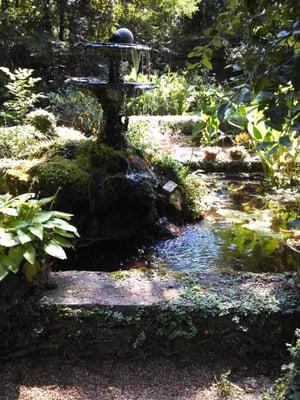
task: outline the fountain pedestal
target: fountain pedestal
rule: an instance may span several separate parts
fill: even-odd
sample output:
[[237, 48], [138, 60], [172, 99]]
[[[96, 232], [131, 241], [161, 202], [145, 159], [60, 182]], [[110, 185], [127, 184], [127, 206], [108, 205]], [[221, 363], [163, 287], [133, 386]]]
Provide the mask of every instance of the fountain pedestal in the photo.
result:
[[153, 88], [152, 84], [145, 84], [137, 82], [124, 82], [121, 73], [121, 63], [123, 59], [131, 58], [134, 60], [141, 59], [144, 53], [149, 54], [151, 48], [143, 45], [130, 43], [80, 43], [79, 45], [89, 49], [93, 49], [100, 52], [109, 59], [109, 65], [108, 82], [95, 77], [70, 78], [66, 82], [81, 88], [87, 89], [95, 94], [102, 106], [104, 122], [102, 132], [99, 132], [99, 141], [115, 148], [126, 148], [126, 141], [125, 137], [127, 129], [128, 121], [124, 111], [125, 100], [138, 95], [142, 92]]

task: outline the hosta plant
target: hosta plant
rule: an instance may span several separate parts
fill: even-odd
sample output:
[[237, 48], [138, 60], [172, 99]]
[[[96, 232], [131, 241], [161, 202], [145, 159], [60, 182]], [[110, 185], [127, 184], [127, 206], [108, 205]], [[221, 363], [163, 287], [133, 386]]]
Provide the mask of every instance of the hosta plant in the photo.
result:
[[53, 210], [45, 210], [46, 206], [53, 203], [53, 197], [41, 199], [36, 199], [34, 193], [27, 193], [14, 197], [8, 194], [0, 196], [0, 282], [11, 272], [16, 274], [21, 269], [26, 277], [31, 282], [40, 271], [45, 257], [49, 256], [60, 259], [66, 259], [66, 254], [64, 248], [68, 248], [72, 247], [71, 240], [78, 235], [77, 229], [69, 223], [73, 215]]

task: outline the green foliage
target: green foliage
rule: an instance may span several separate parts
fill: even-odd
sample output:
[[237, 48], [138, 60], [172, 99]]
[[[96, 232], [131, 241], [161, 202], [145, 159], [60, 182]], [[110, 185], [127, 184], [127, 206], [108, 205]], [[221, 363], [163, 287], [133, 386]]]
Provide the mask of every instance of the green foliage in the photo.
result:
[[241, 390], [235, 385], [230, 382], [230, 380], [231, 370], [227, 372], [222, 374], [221, 375], [217, 382], [217, 387], [218, 395], [219, 395], [221, 399], [232, 399], [234, 395], [235, 396], [238, 396], [237, 390], [238, 388], [241, 393]]
[[59, 123], [82, 131], [88, 135], [96, 134], [100, 132], [101, 128], [103, 112], [101, 106], [95, 97], [85, 91], [68, 88], [67, 90], [56, 93], [52, 92], [48, 95], [50, 100], [52, 112], [57, 116]]
[[272, 388], [265, 393], [263, 399], [266, 400], [298, 400], [300, 397], [300, 330], [297, 328], [295, 335], [295, 342], [294, 346], [290, 346], [289, 350], [291, 355], [291, 360], [289, 364], [283, 365], [282, 369], [284, 372], [284, 376], [278, 380], [276, 382]]
[[15, 158], [22, 159], [27, 158], [30, 154], [36, 150], [40, 142], [45, 139], [44, 135], [39, 132], [33, 127], [29, 125], [22, 125], [18, 126], [10, 127], [5, 128], [0, 126], [0, 158]]
[[265, 171], [265, 175], [271, 185], [281, 187], [293, 185], [297, 185], [299, 173], [299, 139], [288, 121], [282, 123], [280, 130], [274, 128], [265, 115], [266, 109], [261, 106], [257, 99], [250, 101], [246, 104], [240, 101], [236, 95], [229, 95], [224, 92], [219, 94], [214, 90], [209, 98], [209, 103], [205, 101], [199, 104], [201, 120], [194, 125], [193, 134], [195, 139], [199, 138], [201, 143], [207, 145], [214, 144], [229, 136], [233, 141], [235, 135], [239, 137], [243, 134], [247, 139], [245, 144], [253, 150], [258, 152]]
[[158, 175], [163, 177], [169, 180], [173, 180], [180, 185], [184, 184], [185, 179], [188, 173], [188, 169], [182, 165], [179, 161], [174, 160], [171, 154], [168, 153], [156, 152], [151, 159], [151, 163], [158, 174]]
[[296, 132], [292, 130], [288, 124], [284, 124], [280, 131], [271, 127], [265, 119], [262, 110], [261, 112], [255, 103], [254, 107], [248, 106], [247, 111], [246, 118], [248, 122], [247, 126], [247, 130], [252, 139], [254, 148], [260, 155], [261, 160], [265, 168], [266, 176], [270, 181], [272, 185], [279, 186], [285, 186], [296, 185], [299, 175], [299, 153], [298, 148], [299, 144], [299, 140], [296, 136]]
[[192, 93], [193, 87], [188, 82], [185, 76], [170, 72], [161, 76], [155, 75], [151, 78], [151, 82], [155, 87], [153, 90], [145, 92], [144, 94], [133, 100], [128, 105], [130, 113], [137, 115], [141, 114], [158, 115], [178, 115], [189, 111], [193, 100]]
[[[25, 276], [31, 280], [35, 274], [40, 268], [36, 265], [47, 255], [61, 259], [67, 258], [63, 247], [71, 247], [70, 239], [78, 236], [77, 229], [67, 221], [71, 220], [72, 215], [56, 211], [44, 211], [44, 206], [54, 201], [53, 197], [37, 200], [32, 192], [15, 197], [8, 194], [0, 196], [0, 281], [4, 279], [10, 272], [17, 273], [23, 266], [25, 269]], [[36, 267], [28, 271], [31, 265]]]
[[297, 0], [282, 0], [276, 1], [276, 5], [270, 1], [226, 0], [225, 5], [225, 10], [219, 14], [215, 24], [203, 32], [207, 43], [203, 46], [198, 46], [189, 56], [194, 57], [199, 57], [200, 61], [196, 66], [203, 66], [209, 69], [213, 66], [211, 62], [214, 49], [224, 48], [228, 57], [233, 74], [231, 80], [234, 89], [239, 96], [240, 102], [246, 103], [254, 97], [263, 113], [267, 124], [278, 131], [284, 130], [284, 125], [288, 126], [289, 131], [299, 131], [300, 112], [299, 107], [299, 54], [300, 50], [299, 43], [299, 5]]
[[147, 152], [149, 153], [154, 152], [157, 146], [155, 144], [152, 136], [151, 136], [149, 131], [150, 127], [150, 122], [147, 120], [133, 120], [130, 118], [127, 135], [127, 139], [130, 145], [139, 150], [143, 152]]
[[37, 129], [37, 130], [46, 135], [51, 136], [54, 134], [56, 125], [56, 121], [55, 116], [51, 113], [45, 110], [41, 109], [37, 109], [37, 110], [30, 112], [26, 117], [26, 122], [28, 123]]
[[11, 98], [11, 99], [4, 102], [2, 109], [0, 112], [0, 121], [3, 121], [4, 125], [15, 125], [23, 123], [26, 115], [29, 111], [33, 109], [35, 104], [44, 96], [39, 93], [34, 93], [36, 83], [40, 81], [40, 78], [32, 78], [33, 70], [27, 69], [16, 69], [13, 73], [7, 68], [1, 67], [0, 70], [9, 78], [9, 82], [5, 85]]

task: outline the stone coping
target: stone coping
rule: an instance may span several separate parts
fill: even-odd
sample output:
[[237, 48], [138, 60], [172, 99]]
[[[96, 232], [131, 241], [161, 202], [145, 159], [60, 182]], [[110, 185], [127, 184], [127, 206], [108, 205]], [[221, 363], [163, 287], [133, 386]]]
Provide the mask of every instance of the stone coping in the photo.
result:
[[300, 295], [294, 285], [293, 280], [290, 275], [280, 274], [226, 273], [203, 273], [193, 274], [173, 273], [165, 270], [144, 272], [139, 270], [130, 270], [111, 273], [105, 272], [83, 271], [72, 271], [56, 272], [52, 274], [52, 282], [57, 285], [55, 289], [43, 292], [40, 301], [42, 305], [46, 305], [62, 307], [82, 308], [89, 307], [112, 308], [124, 311], [142, 307], [156, 307], [163, 304], [177, 304], [193, 309], [202, 306], [205, 302], [210, 302], [210, 307], [240, 313], [247, 312], [256, 314], [260, 311], [274, 313], [300, 313]]

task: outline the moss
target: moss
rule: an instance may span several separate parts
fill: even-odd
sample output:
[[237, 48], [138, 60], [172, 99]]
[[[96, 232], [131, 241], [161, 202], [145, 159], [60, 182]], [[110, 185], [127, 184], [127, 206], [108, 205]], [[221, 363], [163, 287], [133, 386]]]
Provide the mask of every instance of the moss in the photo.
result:
[[50, 161], [46, 161], [40, 162], [29, 169], [26, 167], [7, 171], [6, 176], [6, 184], [12, 194], [18, 194], [29, 190], [33, 190], [43, 196], [49, 196], [57, 193], [57, 198], [56, 202], [64, 209], [71, 209], [75, 206], [79, 206], [88, 201], [88, 190], [89, 174], [81, 170], [71, 161], [62, 158], [58, 158]]
[[166, 153], [166, 154], [161, 153], [157, 153], [151, 160], [151, 164], [153, 165], [155, 172], [165, 180], [172, 180], [179, 185], [183, 185], [184, 183], [185, 177], [188, 171], [181, 163], [173, 158], [171, 154]]
[[81, 142], [77, 150], [76, 155], [76, 162], [79, 167], [87, 171], [93, 171], [97, 170], [104, 175], [109, 174], [125, 173], [128, 169], [128, 165], [127, 156], [125, 152], [119, 151], [112, 148], [104, 144], [99, 144], [98, 142], [91, 140]]

